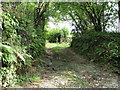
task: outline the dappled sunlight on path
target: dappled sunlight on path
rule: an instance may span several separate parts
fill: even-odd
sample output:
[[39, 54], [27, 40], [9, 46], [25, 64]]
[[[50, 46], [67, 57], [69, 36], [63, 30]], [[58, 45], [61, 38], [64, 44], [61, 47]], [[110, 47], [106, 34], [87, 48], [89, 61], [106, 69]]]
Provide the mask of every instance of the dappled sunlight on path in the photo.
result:
[[93, 63], [94, 62], [89, 61], [82, 56], [75, 54], [71, 49], [71, 48], [65, 47], [60, 48], [60, 47], [55, 49], [55, 46], [54, 48], [50, 48], [46, 49], [47, 54], [45, 58], [44, 58], [46, 63], [45, 66], [46, 70], [42, 73], [40, 71], [40, 76], [42, 79], [43, 80], [39, 83], [33, 84], [35, 83], [28, 84], [27, 88], [28, 87], [32, 87], [47, 88], [82, 88], [117, 88], [118, 86], [117, 79], [117, 75], [113, 74], [110, 70], [106, 70], [101, 67], [99, 67]]

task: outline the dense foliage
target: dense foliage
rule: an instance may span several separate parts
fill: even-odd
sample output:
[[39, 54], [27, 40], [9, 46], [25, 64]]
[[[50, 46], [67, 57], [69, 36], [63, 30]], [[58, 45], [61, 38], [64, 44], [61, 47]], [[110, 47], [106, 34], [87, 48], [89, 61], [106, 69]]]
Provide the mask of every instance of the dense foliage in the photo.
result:
[[[108, 30], [106, 29], [110, 26], [115, 26], [114, 23], [116, 18], [118, 18], [118, 17], [117, 13], [118, 14], [117, 10], [114, 6], [118, 5], [114, 2], [79, 2], [81, 3], [77, 2], [67, 2], [69, 3], [61, 2], [56, 2], [58, 3], [53, 3], [50, 10], [52, 12], [51, 16], [55, 18], [56, 18], [57, 22], [59, 20], [61, 20], [65, 21], [70, 20], [72, 24], [75, 28], [73, 31], [79, 33], [84, 33], [85, 31], [93, 29], [97, 31], [103, 31]], [[57, 14], [54, 14], [55, 13]], [[111, 17], [113, 18], [110, 18]]]
[[19, 78], [23, 78], [21, 74], [25, 74], [30, 71], [30, 67], [35, 66], [36, 63], [40, 62], [40, 59], [35, 59], [40, 57], [45, 49], [46, 36], [50, 43], [51, 42], [58, 42], [60, 43], [61, 41], [66, 39], [69, 34], [69, 30], [66, 28], [58, 28], [50, 30], [46, 33], [46, 27], [48, 23], [46, 23], [52, 20], [50, 18], [54, 19], [54, 22], [63, 21], [67, 21], [71, 22], [72, 26], [74, 26], [74, 29], [72, 30], [73, 38], [71, 45], [76, 51], [82, 54], [91, 60], [97, 62], [103, 62], [110, 63], [114, 66], [120, 68], [120, 35], [119, 33], [111, 32], [107, 32], [109, 28], [117, 27], [114, 24], [119, 15], [118, 10], [115, 6], [117, 6], [117, 4], [119, 9], [120, 9], [120, 1], [119, 3], [111, 2], [71, 2], [73, 3], [59, 2], [54, 3], [52, 2], [38, 2], [40, 3], [35, 2], [31, 3], [25, 2], [9, 2], [5, 3], [1, 3], [2, 11], [3, 9], [2, 17], [0, 17], [0, 19], [2, 22], [2, 36], [0, 36], [1, 41], [0, 44], [0, 58], [1, 60], [0, 65], [3, 67], [0, 67], [0, 86], [5, 87], [9, 87], [14, 85], [17, 81], [22, 81], [17, 79]]
[[[0, 57], [2, 62], [1, 63], [2, 67], [0, 69], [1, 69], [0, 74], [2, 78], [0, 82], [0, 87], [2, 84], [2, 87], [8, 87], [12, 86], [17, 82], [19, 75], [23, 74], [27, 74], [25, 73], [30, 71], [28, 68], [32, 67], [35, 57], [36, 59], [44, 51], [45, 43], [45, 37], [44, 28], [39, 26], [39, 27], [36, 25], [42, 23], [42, 21], [39, 23], [35, 24], [34, 21], [34, 12], [36, 12], [34, 8], [36, 7], [37, 3], [18, 3], [14, 3], [10, 2], [12, 3], [2, 3], [2, 11], [3, 9], [2, 18], [2, 36], [0, 44], [0, 51], [1, 49]], [[42, 18], [44, 17], [42, 16], [41, 16]], [[43, 8], [45, 8], [44, 6]], [[38, 18], [37, 20], [39, 20]], [[43, 22], [45, 22], [44, 20]], [[44, 26], [43, 24], [42, 26]], [[19, 13], [20, 12], [22, 13]]]
[[26, 65], [30, 65], [30, 58], [31, 56], [26, 53], [25, 47], [21, 46], [20, 47], [21, 41], [21, 36], [17, 34], [17, 30], [19, 27], [19, 22], [14, 15], [11, 15], [7, 13], [4, 13], [2, 17], [3, 18], [3, 22], [2, 27], [3, 25], [2, 38], [2, 43], [0, 45], [0, 49], [2, 50], [1, 55], [2, 65], [1, 72], [0, 72], [2, 76], [2, 84], [4, 87], [12, 85], [16, 84], [15, 83], [14, 79], [16, 79], [17, 78], [16, 73], [19, 73], [16, 71], [22, 70]]
[[48, 30], [47, 35], [47, 40], [49, 40], [49, 42], [53, 43], [60, 42], [58, 43], [64, 42], [62, 40], [64, 39], [65, 40], [69, 34], [69, 32], [67, 28], [54, 28], [56, 29]]
[[73, 47], [76, 51], [77, 49], [77, 52], [83, 55], [91, 60], [96, 62], [99, 63], [101, 62], [105, 64], [106, 63], [110, 63], [116, 67], [120, 68], [120, 59], [119, 61], [120, 55], [120, 35], [119, 33], [111, 32], [107, 33], [109, 32], [101, 32], [92, 31], [88, 32], [78, 37], [74, 37], [72, 43], [71, 42], [71, 47]]

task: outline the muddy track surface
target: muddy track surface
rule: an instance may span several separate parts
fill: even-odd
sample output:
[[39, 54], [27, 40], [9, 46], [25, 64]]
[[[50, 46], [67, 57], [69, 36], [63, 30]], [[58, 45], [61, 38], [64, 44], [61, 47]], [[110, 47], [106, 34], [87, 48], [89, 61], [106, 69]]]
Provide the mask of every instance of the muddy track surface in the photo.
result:
[[42, 81], [40, 82], [29, 83], [26, 87], [39, 88], [118, 88], [118, 76], [111, 71], [111, 67], [106, 66], [102, 67], [99, 67], [93, 63], [93, 62], [86, 59], [82, 56], [78, 55], [71, 50], [71, 48], [61, 48], [54, 50], [56, 49], [51, 48], [46, 50], [47, 54], [45, 59], [46, 65], [46, 71], [42, 73], [40, 71], [40, 77], [42, 77]]

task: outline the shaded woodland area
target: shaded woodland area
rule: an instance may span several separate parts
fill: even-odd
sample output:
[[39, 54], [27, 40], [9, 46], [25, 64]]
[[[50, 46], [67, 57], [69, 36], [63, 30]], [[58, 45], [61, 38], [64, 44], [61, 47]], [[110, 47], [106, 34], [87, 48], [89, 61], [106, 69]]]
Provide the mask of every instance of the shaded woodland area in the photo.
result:
[[[58, 67], [60, 63], [63, 63], [62, 69], [69, 68], [67, 69], [76, 68], [73, 66], [64, 67], [70, 64], [77, 64], [77, 68], [81, 68], [83, 63], [84, 64], [93, 68], [92, 64], [88, 64], [91, 62], [98, 65], [98, 67], [111, 67], [112, 72], [116, 75], [120, 75], [120, 30], [118, 26], [117, 19], [120, 24], [120, 1], [118, 2], [1, 2], [2, 14], [0, 18], [1, 22], [1, 31], [2, 35], [0, 37], [1, 40], [0, 45], [0, 56], [1, 60], [0, 65], [1, 65], [0, 70], [0, 87], [14, 87], [18, 84], [22, 84], [24, 80], [31, 82], [40, 81], [44, 71], [44, 69], [56, 71], [60, 71]], [[50, 18], [54, 18], [54, 23], [58, 23], [61, 21], [66, 21], [71, 22], [71, 25], [75, 27], [71, 32], [66, 28], [58, 28], [52, 29], [48, 27], [48, 22], [50, 22]], [[82, 81], [80, 81], [82, 76], [77, 76], [72, 72], [63, 71], [62, 75], [63, 74], [68, 75], [69, 80], [71, 76], [77, 83], [78, 81], [77, 85], [83, 85], [82, 88], [86, 87], [95, 88], [94, 83], [88, 85]], [[37, 71], [40, 76], [31, 76], [31, 72], [32, 74]], [[62, 85], [61, 87], [65, 88], [66, 87], [70, 87], [70, 85]], [[80, 70], [72, 70], [76, 72], [83, 74]], [[110, 87], [114, 88], [118, 87], [116, 84]], [[51, 59], [54, 65], [49, 62]], [[72, 38], [67, 37], [71, 34]], [[84, 61], [84, 59], [87, 60], [88, 61]], [[89, 68], [88, 66], [84, 68]], [[101, 87], [103, 86], [98, 86]]]

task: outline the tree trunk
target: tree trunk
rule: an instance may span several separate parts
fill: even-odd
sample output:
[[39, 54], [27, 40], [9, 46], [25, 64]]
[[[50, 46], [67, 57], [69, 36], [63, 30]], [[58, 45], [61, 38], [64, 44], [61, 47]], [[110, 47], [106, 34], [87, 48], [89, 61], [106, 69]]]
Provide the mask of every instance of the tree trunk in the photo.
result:
[[49, 6], [49, 2], [45, 3], [41, 2], [40, 1], [37, 8], [35, 8], [34, 18], [35, 16], [34, 21], [35, 25], [35, 29], [38, 28], [39, 28], [43, 31], [44, 31], [45, 21], [45, 15], [44, 15], [47, 10], [48, 6]]
[[79, 33], [80, 27], [78, 23], [72, 14], [73, 13], [69, 13], [70, 16], [75, 23], [76, 25], [76, 29], [77, 33]]
[[120, 23], [120, 1], [118, 1], [118, 5], [119, 11], [118, 10], [119, 21]]
[[58, 43], [61, 43], [61, 35], [59, 35], [58, 38]]
[[119, 8], [118, 14], [119, 18], [118, 29], [120, 32], [120, 1], [118, 1], [118, 10]]

